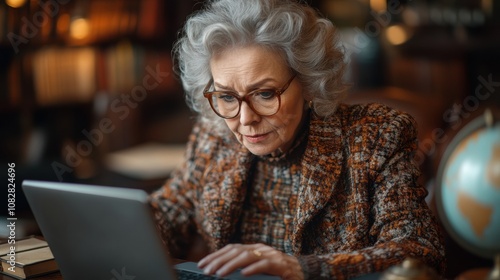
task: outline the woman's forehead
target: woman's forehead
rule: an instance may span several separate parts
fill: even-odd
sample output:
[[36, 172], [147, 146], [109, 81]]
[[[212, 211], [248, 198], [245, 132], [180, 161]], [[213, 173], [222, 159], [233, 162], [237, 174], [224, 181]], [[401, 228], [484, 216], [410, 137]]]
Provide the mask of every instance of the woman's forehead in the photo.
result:
[[289, 72], [290, 72], [283, 58], [275, 51], [266, 48], [255, 46], [250, 46], [246, 47], [240, 47], [232, 48], [213, 56], [210, 62], [210, 67], [215, 81], [218, 82], [228, 81], [236, 79], [251, 79], [276, 78], [276, 80], [280, 81], [282, 76], [288, 76]]

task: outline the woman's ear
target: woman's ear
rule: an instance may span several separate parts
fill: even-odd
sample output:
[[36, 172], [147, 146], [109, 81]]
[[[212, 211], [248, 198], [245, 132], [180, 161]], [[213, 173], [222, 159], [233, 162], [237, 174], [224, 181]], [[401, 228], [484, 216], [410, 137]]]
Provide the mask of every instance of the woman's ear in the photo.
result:
[[313, 102], [312, 100], [304, 99], [304, 110], [311, 109], [313, 108]]

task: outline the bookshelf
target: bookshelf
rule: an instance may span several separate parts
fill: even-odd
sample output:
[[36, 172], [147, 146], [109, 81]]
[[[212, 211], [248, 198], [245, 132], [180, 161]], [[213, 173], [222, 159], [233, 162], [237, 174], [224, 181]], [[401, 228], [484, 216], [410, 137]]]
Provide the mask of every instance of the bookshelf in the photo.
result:
[[[150, 141], [168, 144], [177, 144], [185, 141], [190, 130], [191, 114], [185, 104], [182, 89], [172, 70], [171, 47], [187, 15], [193, 11], [195, 1], [155, 0], [57, 0], [46, 1], [25, 0], [21, 6], [16, 8], [7, 5], [7, 1], [0, 1], [0, 124], [2, 128], [2, 136], [0, 140], [0, 158], [2, 162], [16, 162], [24, 179], [58, 180], [51, 163], [59, 162], [73, 169], [62, 177], [64, 181], [84, 180], [97, 177], [102, 170], [104, 155]], [[81, 159], [75, 167], [68, 165], [68, 154], [76, 150]]]

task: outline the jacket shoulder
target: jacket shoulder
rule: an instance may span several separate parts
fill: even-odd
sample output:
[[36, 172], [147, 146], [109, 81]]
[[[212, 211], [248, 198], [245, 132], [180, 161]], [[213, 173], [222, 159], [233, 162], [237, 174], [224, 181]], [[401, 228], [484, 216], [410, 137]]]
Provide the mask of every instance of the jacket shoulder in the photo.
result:
[[386, 123], [390, 123], [396, 120], [407, 123], [407, 125], [416, 127], [415, 119], [407, 113], [379, 103], [370, 103], [368, 104], [362, 104], [348, 105], [344, 104], [340, 106], [337, 112], [341, 118], [345, 121], [344, 124], [347, 125], [372, 124], [382, 125]]
[[403, 137], [415, 138], [417, 134], [417, 125], [415, 119], [409, 114], [403, 111], [395, 109], [385, 105], [376, 103], [371, 103], [369, 104], [364, 104], [348, 105], [344, 104], [340, 105], [335, 115], [339, 118], [345, 135], [356, 135], [362, 132], [365, 134], [371, 134], [372, 137], [379, 136], [384, 133], [397, 134], [402, 134]]

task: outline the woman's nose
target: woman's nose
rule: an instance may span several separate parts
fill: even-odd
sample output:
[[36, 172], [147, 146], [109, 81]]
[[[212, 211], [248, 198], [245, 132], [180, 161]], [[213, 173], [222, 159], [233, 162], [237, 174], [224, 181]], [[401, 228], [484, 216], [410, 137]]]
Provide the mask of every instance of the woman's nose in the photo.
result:
[[240, 112], [240, 123], [243, 125], [249, 125], [256, 122], [260, 121], [260, 116], [252, 110], [252, 108], [246, 103], [248, 102], [242, 102]]

